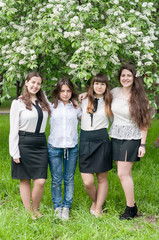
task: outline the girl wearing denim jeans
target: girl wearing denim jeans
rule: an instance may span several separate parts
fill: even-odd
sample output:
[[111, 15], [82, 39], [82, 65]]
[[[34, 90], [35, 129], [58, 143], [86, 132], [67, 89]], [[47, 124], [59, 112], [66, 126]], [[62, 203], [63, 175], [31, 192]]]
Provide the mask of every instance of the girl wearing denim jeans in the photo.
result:
[[[71, 207], [73, 198], [74, 186], [74, 176], [77, 162], [78, 150], [78, 135], [77, 131], [78, 119], [81, 114], [81, 109], [77, 108], [77, 104], [75, 100], [77, 96], [74, 90], [74, 87], [71, 81], [65, 78], [63, 78], [58, 81], [56, 86], [53, 92], [53, 104], [51, 104], [50, 130], [50, 134], [48, 140], [49, 165], [50, 167], [52, 181], [51, 182], [51, 189], [53, 205], [55, 212], [57, 217], [68, 220], [69, 216], [69, 210]], [[64, 197], [62, 202], [61, 186], [62, 184], [62, 178], [64, 181]]]

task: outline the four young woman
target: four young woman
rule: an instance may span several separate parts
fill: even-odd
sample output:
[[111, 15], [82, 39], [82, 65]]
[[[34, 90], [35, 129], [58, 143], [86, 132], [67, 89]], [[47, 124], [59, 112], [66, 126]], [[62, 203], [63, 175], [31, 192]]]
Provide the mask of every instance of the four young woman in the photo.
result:
[[[91, 85], [88, 92], [88, 98], [82, 101], [81, 108], [77, 108], [76, 95], [73, 85], [69, 80], [64, 78], [59, 80], [53, 92], [53, 104], [48, 104], [40, 88], [42, 82], [41, 78], [37, 73], [30, 76], [26, 79], [23, 94], [18, 100], [14, 100], [11, 107], [10, 120], [10, 153], [12, 157], [12, 177], [20, 180], [20, 190], [23, 203], [29, 213], [31, 210], [31, 193], [30, 180], [33, 179], [34, 186], [32, 193], [33, 212], [37, 216], [41, 216], [38, 210], [39, 204], [42, 196], [47, 170], [47, 148], [44, 133], [47, 118], [51, 108], [50, 127], [50, 133], [48, 141], [49, 162], [52, 180], [51, 187], [53, 205], [57, 216], [63, 219], [69, 219], [69, 212], [72, 202], [74, 187], [74, 176], [76, 167], [78, 150], [78, 138], [77, 129], [78, 119], [81, 115], [81, 109], [82, 111], [79, 155], [79, 167], [86, 192], [92, 200], [92, 204], [90, 209], [90, 213], [98, 217], [102, 215], [102, 207], [108, 191], [108, 185], [107, 176], [108, 172], [112, 167], [112, 159], [116, 161], [118, 173], [126, 198], [126, 209], [119, 219], [132, 219], [137, 213], [137, 208], [134, 198], [134, 191], [133, 180], [131, 174], [131, 170], [134, 162], [139, 160], [145, 153], [145, 146], [147, 131], [150, 122], [149, 103], [142, 84], [142, 80], [136, 77], [136, 72], [133, 65], [127, 64], [120, 69], [119, 74], [119, 80], [122, 87], [113, 89], [110, 93], [108, 80], [105, 74], [99, 74], [93, 78]], [[107, 133], [109, 123], [109, 118], [113, 119], [109, 133], [111, 138], [111, 143]], [[62, 178], [64, 179], [64, 198], [62, 202], [61, 190]], [[97, 189], [94, 180], [94, 173], [97, 177]]]

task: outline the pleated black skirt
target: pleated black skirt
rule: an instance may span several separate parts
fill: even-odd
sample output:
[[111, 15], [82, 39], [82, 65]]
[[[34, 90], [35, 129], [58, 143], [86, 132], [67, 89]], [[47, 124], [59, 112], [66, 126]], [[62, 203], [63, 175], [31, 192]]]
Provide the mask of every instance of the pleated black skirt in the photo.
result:
[[111, 146], [111, 141], [110, 141], [108, 136], [107, 129], [98, 129], [100, 130], [88, 131], [81, 130], [80, 138], [79, 155], [79, 168], [80, 172], [85, 173], [99, 173], [108, 171], [113, 168], [112, 167]]
[[46, 179], [47, 178], [48, 158], [48, 154], [46, 138], [44, 133], [37, 133], [19, 132], [19, 142], [20, 156], [21, 156], [19, 164], [15, 163], [12, 158], [11, 171], [13, 180], [14, 179], [38, 179], [42, 178]]
[[138, 156], [138, 151], [141, 141], [142, 140], [121, 140], [113, 138], [111, 139], [112, 143], [112, 159], [116, 161], [126, 161], [131, 162], [140, 161], [140, 158]]

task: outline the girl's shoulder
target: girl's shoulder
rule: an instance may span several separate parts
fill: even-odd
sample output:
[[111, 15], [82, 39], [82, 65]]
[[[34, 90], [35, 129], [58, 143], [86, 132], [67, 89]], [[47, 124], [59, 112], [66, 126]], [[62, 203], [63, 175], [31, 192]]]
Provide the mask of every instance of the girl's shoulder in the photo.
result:
[[83, 107], [86, 107], [88, 104], [88, 98], [84, 98], [86, 99], [83, 99], [81, 105], [80, 105], [83, 110]]
[[88, 98], [86, 98], [82, 100], [82, 104], [84, 105], [88, 103]]
[[16, 112], [18, 112], [24, 109], [25, 107], [25, 105], [21, 98], [20, 97], [15, 99], [12, 101], [11, 107], [11, 111]]
[[22, 97], [18, 97], [12, 101], [12, 105], [24, 105], [24, 103], [21, 98]]
[[113, 88], [111, 91], [112, 96], [113, 94], [113, 97], [117, 97], [121, 94], [122, 88], [120, 87], [115, 87], [117, 88]]

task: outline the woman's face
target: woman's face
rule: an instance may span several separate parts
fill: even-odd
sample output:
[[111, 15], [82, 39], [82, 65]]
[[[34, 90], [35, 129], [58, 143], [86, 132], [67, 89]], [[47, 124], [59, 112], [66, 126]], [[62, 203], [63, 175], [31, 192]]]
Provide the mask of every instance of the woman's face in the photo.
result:
[[101, 82], [94, 82], [93, 89], [96, 97], [98, 98], [102, 97], [106, 90], [106, 84]]
[[41, 88], [42, 79], [39, 77], [33, 76], [35, 77], [32, 77], [28, 82], [26, 79], [25, 84], [27, 87], [28, 91], [30, 95], [36, 95], [39, 91]]
[[69, 101], [72, 95], [72, 93], [70, 89], [67, 85], [63, 85], [61, 88], [59, 95], [60, 100], [64, 103], [64, 105], [68, 103], [69, 103]]
[[121, 85], [125, 88], [131, 88], [133, 84], [133, 76], [132, 72], [126, 69], [123, 69], [120, 76], [120, 81]]

